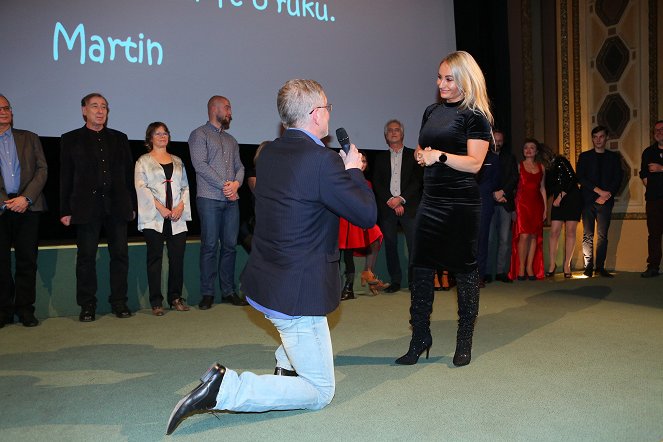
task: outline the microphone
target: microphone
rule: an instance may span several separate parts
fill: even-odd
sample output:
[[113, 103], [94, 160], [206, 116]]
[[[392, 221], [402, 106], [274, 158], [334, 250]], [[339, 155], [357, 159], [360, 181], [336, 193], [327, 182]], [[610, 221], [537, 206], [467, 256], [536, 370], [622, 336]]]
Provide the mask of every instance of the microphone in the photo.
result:
[[350, 142], [349, 137], [346, 130], [343, 128], [338, 128], [336, 131], [336, 136], [338, 141], [341, 146], [342, 149], [346, 154], [347, 155], [350, 149]]

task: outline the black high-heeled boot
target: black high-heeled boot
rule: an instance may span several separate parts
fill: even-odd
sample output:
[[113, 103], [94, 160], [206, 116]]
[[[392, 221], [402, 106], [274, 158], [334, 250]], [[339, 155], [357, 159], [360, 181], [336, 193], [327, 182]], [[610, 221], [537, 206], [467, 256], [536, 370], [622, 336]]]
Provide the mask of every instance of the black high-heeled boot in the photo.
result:
[[342, 290], [341, 295], [341, 301], [352, 299], [355, 299], [353, 288], [354, 278], [354, 273], [347, 273], [346, 276], [345, 284]]
[[411, 303], [410, 312], [411, 316], [410, 323], [412, 326], [412, 336], [409, 348], [407, 353], [396, 360], [395, 363], [402, 365], [412, 365], [417, 363], [421, 354], [426, 350], [426, 360], [429, 356], [429, 351], [432, 344], [432, 337], [430, 331], [430, 318], [434, 297], [434, 270], [430, 269], [414, 267], [412, 272], [413, 276], [413, 282], [411, 285]]
[[473, 333], [476, 319], [478, 315], [479, 303], [479, 278], [478, 269], [466, 274], [457, 274], [458, 300], [458, 311], [459, 317], [458, 324], [456, 349], [453, 360], [454, 366], [464, 366], [469, 364], [471, 360], [471, 356]]

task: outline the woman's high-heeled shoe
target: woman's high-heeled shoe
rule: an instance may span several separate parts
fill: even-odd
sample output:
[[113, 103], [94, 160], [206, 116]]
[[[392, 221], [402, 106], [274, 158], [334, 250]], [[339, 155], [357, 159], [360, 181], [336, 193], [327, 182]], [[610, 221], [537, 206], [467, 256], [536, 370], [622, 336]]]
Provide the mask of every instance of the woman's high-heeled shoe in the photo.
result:
[[407, 353], [396, 360], [395, 363], [401, 365], [413, 365], [417, 363], [419, 358], [424, 351], [426, 351], [426, 359], [430, 358], [429, 357], [429, 352], [432, 345], [432, 336], [429, 334], [418, 338], [413, 336], [411, 340], [409, 348]]
[[172, 311], [172, 309], [173, 309], [177, 311], [189, 311], [189, 307], [185, 304], [183, 299], [181, 298], [177, 298], [172, 301], [172, 302], [170, 306]]
[[366, 270], [361, 273], [361, 285], [364, 286], [367, 284], [369, 289], [373, 296], [378, 295], [380, 290], [384, 290], [391, 285], [389, 283], [385, 283], [377, 278], [375, 274], [371, 270]]
[[549, 272], [545, 272], [545, 276], [548, 277], [553, 277], [555, 275], [557, 267], [556, 263], [552, 271]]

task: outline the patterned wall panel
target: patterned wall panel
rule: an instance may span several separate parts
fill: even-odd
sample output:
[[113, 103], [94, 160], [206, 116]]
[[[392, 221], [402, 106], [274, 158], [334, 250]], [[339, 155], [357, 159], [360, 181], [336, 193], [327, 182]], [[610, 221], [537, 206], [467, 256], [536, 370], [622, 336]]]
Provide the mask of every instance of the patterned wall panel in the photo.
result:
[[642, 22], [643, 13], [649, 6], [649, 0], [584, 0], [586, 32], [580, 38], [585, 47], [587, 104], [583, 118], [587, 126], [583, 131], [584, 135], [583, 150], [592, 149], [589, 131], [598, 124], [608, 127], [611, 139], [608, 148], [619, 152], [622, 156], [626, 176], [622, 186], [622, 190], [616, 198], [615, 212], [639, 217], [644, 211], [644, 200], [642, 186], [637, 176], [642, 149], [649, 141], [643, 137], [643, 127], [649, 124], [649, 105], [642, 99], [648, 95], [642, 90], [648, 88], [646, 59], [647, 39], [646, 28]]

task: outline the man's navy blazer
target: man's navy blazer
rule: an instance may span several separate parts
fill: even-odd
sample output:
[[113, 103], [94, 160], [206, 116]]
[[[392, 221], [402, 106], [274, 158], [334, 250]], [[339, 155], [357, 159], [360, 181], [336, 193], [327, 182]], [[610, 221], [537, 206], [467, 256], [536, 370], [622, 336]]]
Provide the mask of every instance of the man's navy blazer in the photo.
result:
[[353, 224], [365, 228], [372, 227], [376, 221], [376, 209], [375, 198], [359, 168], [346, 171], [340, 156], [335, 151], [318, 145], [304, 132], [290, 128], [282, 136], [265, 146], [258, 157], [256, 167], [255, 209], [256, 221], [251, 254], [241, 277], [242, 291], [250, 298], [266, 308], [292, 316], [322, 316], [336, 309], [340, 301], [339, 254], [338, 239], [339, 217], [343, 217]]
[[[71, 224], [84, 224], [93, 220], [98, 215], [98, 178], [100, 173], [99, 158], [99, 151], [87, 145], [88, 134], [85, 126], [62, 135], [60, 145], [60, 217], [71, 216]], [[111, 202], [114, 218], [128, 221], [132, 220], [135, 214], [136, 206], [136, 194], [134, 184], [134, 163], [127, 137], [124, 133], [105, 127], [111, 163], [110, 172], [112, 181]]]

